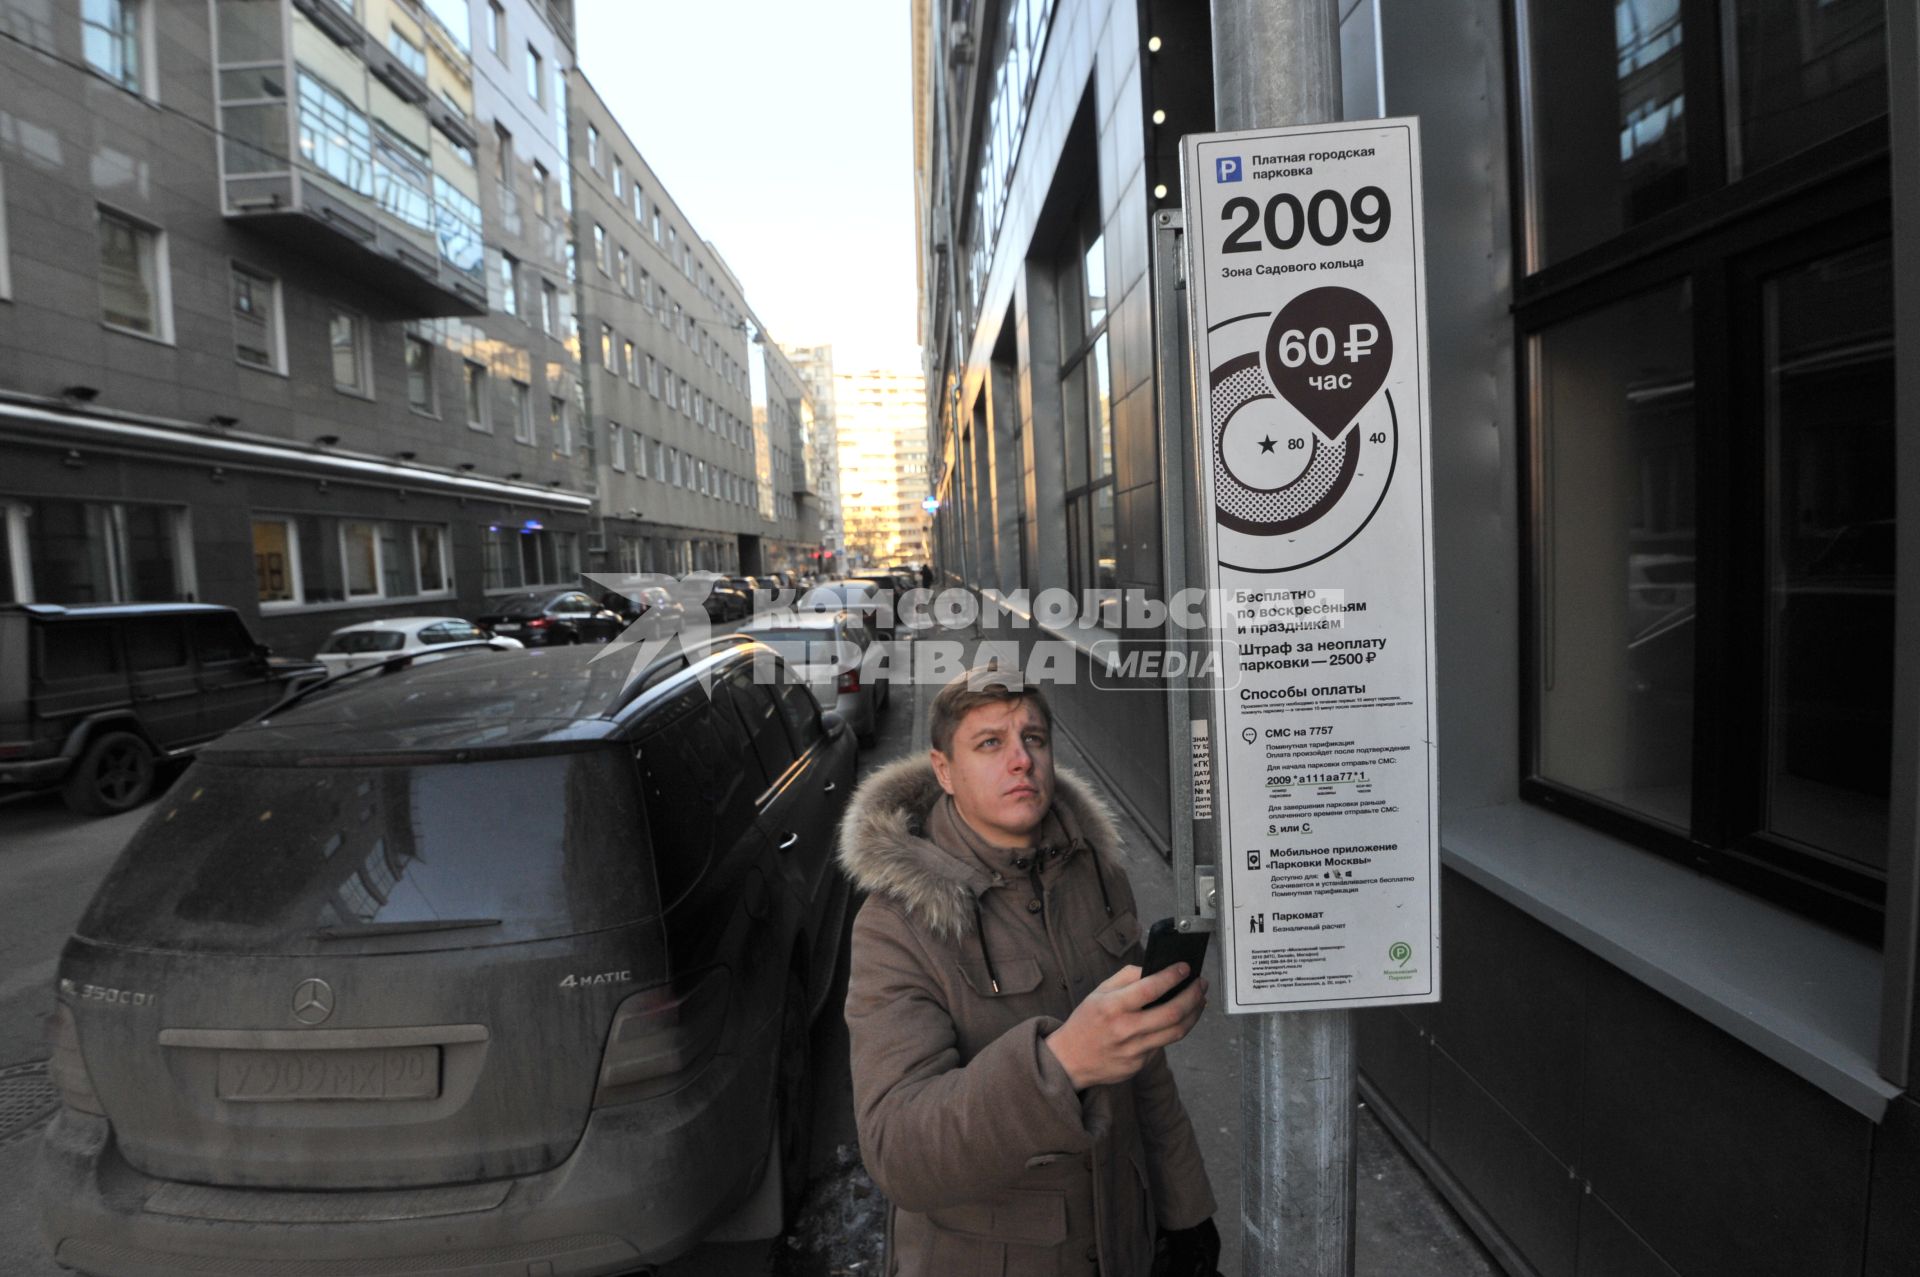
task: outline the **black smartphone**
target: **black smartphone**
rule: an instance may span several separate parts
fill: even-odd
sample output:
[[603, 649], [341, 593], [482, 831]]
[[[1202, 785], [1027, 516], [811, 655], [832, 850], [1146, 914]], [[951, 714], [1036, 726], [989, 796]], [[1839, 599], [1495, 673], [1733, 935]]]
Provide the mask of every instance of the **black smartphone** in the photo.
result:
[[1142, 977], [1150, 976], [1180, 962], [1188, 963], [1189, 974], [1164, 995], [1147, 1005], [1151, 1007], [1158, 1006], [1176, 996], [1188, 986], [1201, 972], [1211, 932], [1205, 931], [1179, 931], [1172, 917], [1155, 921], [1149, 929], [1142, 968]]

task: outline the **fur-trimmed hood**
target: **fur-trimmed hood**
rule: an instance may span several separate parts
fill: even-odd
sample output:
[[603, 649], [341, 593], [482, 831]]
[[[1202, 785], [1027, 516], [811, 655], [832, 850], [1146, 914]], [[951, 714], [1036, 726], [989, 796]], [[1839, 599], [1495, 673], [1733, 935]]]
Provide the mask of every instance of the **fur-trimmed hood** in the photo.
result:
[[[927, 816], [944, 795], [929, 760], [922, 754], [897, 761], [870, 776], [856, 791], [841, 825], [838, 859], [851, 882], [865, 893], [891, 898], [917, 923], [941, 938], [957, 938], [973, 930], [976, 898], [994, 885], [977, 864], [932, 842], [925, 834]], [[1057, 769], [1053, 809], [1071, 833], [1084, 840], [1107, 871], [1125, 874], [1119, 855], [1119, 832], [1112, 812], [1084, 779], [1067, 769]]]

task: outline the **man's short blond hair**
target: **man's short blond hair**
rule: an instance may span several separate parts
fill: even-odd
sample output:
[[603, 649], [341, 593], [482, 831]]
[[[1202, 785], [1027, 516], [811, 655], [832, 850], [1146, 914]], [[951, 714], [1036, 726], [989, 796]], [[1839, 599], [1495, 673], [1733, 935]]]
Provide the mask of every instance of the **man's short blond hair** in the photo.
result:
[[1031, 704], [1050, 731], [1052, 720], [1051, 710], [1039, 686], [1028, 682], [1018, 670], [1003, 670], [996, 660], [967, 670], [943, 688], [934, 700], [931, 711], [930, 732], [933, 748], [943, 754], [951, 753], [954, 733], [967, 715], [977, 708], [988, 705], [1002, 705], [1016, 701], [1025, 701]]

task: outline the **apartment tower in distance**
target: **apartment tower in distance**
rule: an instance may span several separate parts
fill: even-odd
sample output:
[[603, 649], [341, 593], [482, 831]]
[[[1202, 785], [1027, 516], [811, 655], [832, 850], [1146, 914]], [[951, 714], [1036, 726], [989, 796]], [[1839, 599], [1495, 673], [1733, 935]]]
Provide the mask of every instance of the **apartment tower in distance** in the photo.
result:
[[926, 406], [923, 375], [918, 369], [871, 369], [835, 375], [835, 399], [840, 449], [840, 487], [848, 563], [853, 566], [885, 566], [904, 561], [927, 560], [929, 517], [923, 504], [928, 495]]

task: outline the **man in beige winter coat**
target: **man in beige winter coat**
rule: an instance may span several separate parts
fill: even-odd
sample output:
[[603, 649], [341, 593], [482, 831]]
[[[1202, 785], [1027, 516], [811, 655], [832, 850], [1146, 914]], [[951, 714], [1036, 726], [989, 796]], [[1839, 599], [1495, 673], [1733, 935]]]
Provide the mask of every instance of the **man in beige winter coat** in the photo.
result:
[[1053, 768], [1050, 712], [1038, 690], [997, 671], [978, 670], [948, 686], [934, 702], [931, 756], [904, 760], [871, 776], [854, 798], [841, 835], [840, 863], [868, 897], [855, 922], [847, 1006], [856, 1115], [865, 1167], [890, 1201], [887, 1273], [904, 1275], [1057, 1274], [1144, 1277], [1173, 1250], [1185, 1271], [1212, 1272], [1218, 1248], [1213, 1198], [1194, 1136], [1161, 1048], [1187, 1034], [1205, 1005], [1202, 980], [1158, 1008], [1146, 1007], [1180, 980], [1184, 967], [1140, 979], [1140, 929], [1112, 815], [1083, 780]]

